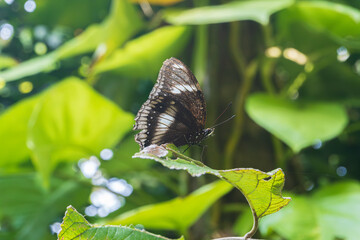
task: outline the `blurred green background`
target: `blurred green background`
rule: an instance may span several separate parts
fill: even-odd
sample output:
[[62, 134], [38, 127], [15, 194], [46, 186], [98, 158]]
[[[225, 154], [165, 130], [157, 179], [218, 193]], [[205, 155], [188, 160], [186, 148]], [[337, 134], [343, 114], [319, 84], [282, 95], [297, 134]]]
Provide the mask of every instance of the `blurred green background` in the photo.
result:
[[[206, 185], [216, 180], [208, 176], [193, 178], [183, 171], [171, 171], [149, 160], [131, 158], [139, 149], [133, 138], [134, 117], [151, 90], [163, 61], [176, 56], [191, 68], [201, 85], [207, 101], [207, 126], [211, 126], [231, 101], [233, 106], [220, 119], [236, 114], [233, 120], [216, 128], [214, 136], [203, 143], [208, 146], [201, 158], [201, 148], [194, 146], [186, 153], [215, 169], [256, 168], [266, 172], [281, 167], [286, 174], [285, 195], [293, 199], [287, 207], [261, 220], [256, 238], [279, 239], [357, 239], [360, 234], [360, 75], [360, 0], [319, 1], [271, 0], [216, 1], [204, 0], [190, 1], [162, 0], [131, 2], [124, 0], [60, 1], [38, 0], [1, 0], [0, 5], [0, 239], [55, 239], [67, 206], [72, 205], [92, 223], [133, 225], [172, 238], [184, 236], [188, 239], [209, 239], [218, 237], [243, 235], [251, 229], [252, 221], [250, 210], [243, 196], [237, 191], [231, 191], [227, 185]], [[174, 207], [172, 200], [184, 198], [202, 186], [206, 187]]]

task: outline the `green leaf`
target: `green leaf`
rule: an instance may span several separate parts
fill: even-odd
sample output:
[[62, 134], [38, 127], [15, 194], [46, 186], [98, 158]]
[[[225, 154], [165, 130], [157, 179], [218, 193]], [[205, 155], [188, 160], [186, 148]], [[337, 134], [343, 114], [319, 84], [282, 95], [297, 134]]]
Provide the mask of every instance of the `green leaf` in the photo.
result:
[[102, 149], [112, 147], [131, 129], [133, 121], [133, 115], [125, 112], [120, 109], [114, 104], [97, 93], [85, 83], [75, 78], [70, 78], [55, 85], [46, 91], [42, 96], [31, 118], [30, 123], [27, 143], [32, 152], [33, 160], [34, 164], [42, 176], [46, 185], [50, 174], [55, 166], [61, 161], [76, 161], [81, 158], [99, 154]]
[[348, 119], [345, 109], [341, 105], [334, 103], [310, 102], [292, 101], [271, 96], [264, 94], [254, 94], [247, 99], [246, 106], [246, 110], [251, 119], [291, 147], [294, 152], [298, 152], [304, 148], [312, 145], [319, 141], [325, 141], [333, 138], [339, 135], [347, 125]]
[[9, 226], [3, 231], [12, 231], [17, 234], [15, 239], [37, 240], [44, 239], [45, 234], [50, 234], [49, 225], [58, 220], [58, 217], [69, 203], [79, 206], [86, 204], [88, 200], [83, 196], [88, 196], [91, 191], [91, 185], [80, 184], [72, 181], [63, 181], [62, 179], [52, 178], [52, 184], [49, 190], [45, 191], [38, 179], [35, 173], [21, 175], [15, 174], [8, 176], [0, 176], [0, 191], [3, 193], [0, 199], [0, 215], [3, 219], [7, 219]]
[[298, 23], [306, 24], [309, 28], [315, 29], [319, 32], [324, 32], [326, 33], [340, 44], [344, 45], [348, 47], [360, 48], [359, 39], [360, 41], [360, 10], [345, 5], [327, 1], [302, 1], [296, 3], [294, 6], [284, 11], [279, 14], [278, 24], [283, 34], [289, 35], [291, 31], [296, 25]]
[[217, 181], [217, 182], [203, 186], [186, 197], [179, 197], [169, 201], [157, 204], [145, 206], [122, 214], [114, 219], [107, 222], [109, 224], [121, 225], [140, 224], [150, 229], [175, 230], [179, 231], [181, 233], [185, 233], [185, 232], [213, 203], [232, 189], [231, 185], [223, 181]]
[[294, 0], [270, 0], [266, 1], [262, 0], [249, 0], [245, 1], [233, 1], [221, 5], [200, 7], [185, 10], [171, 9], [165, 12], [165, 19], [170, 23], [179, 25], [186, 24], [210, 24], [228, 22], [246, 20], [252, 20], [264, 25], [268, 24], [270, 16], [274, 13], [288, 7], [289, 6], [294, 3]]
[[146, 240], [169, 239], [164, 237], [131, 227], [119, 226], [94, 226], [87, 222], [85, 218], [80, 214], [71, 206], [69, 206], [65, 214], [63, 221], [61, 225], [61, 231], [58, 236], [58, 240], [64, 240], [89, 239], [93, 240], [114, 239], [122, 239], [133, 240], [142, 239]]
[[219, 172], [223, 179], [224, 179], [239, 189], [244, 195], [248, 201], [251, 208], [256, 214], [258, 218], [265, 216], [278, 211], [283, 207], [289, 203], [290, 199], [288, 198], [283, 198], [281, 195], [281, 190], [284, 186], [285, 176], [281, 169], [277, 169], [267, 173], [254, 169], [234, 169], [230, 170], [219, 170]]
[[69, 42], [65, 43], [62, 47], [57, 50], [58, 59], [63, 59], [95, 50], [100, 44], [105, 44], [106, 48], [106, 51], [111, 53], [114, 49], [121, 45], [132, 36], [141, 28], [143, 24], [136, 10], [128, 0], [113, 0], [112, 3], [110, 15], [106, 18], [104, 22], [99, 25], [95, 25], [91, 26], [83, 33]]
[[6, 81], [12, 81], [36, 74], [43, 71], [51, 71], [55, 69], [56, 67], [55, 63], [57, 62], [56, 54], [55, 55], [54, 52], [48, 54], [30, 59], [17, 65], [13, 67], [0, 72], [0, 79]]
[[[205, 174], [212, 174], [228, 182], [241, 191], [246, 198], [253, 212], [255, 213], [257, 218], [276, 212], [289, 203], [290, 198], [285, 198], [280, 195], [284, 184], [284, 175], [281, 169], [277, 169], [267, 173], [265, 173], [259, 170], [247, 168], [242, 169], [220, 170], [215, 170], [208, 167], [201, 162], [192, 159], [178, 152], [171, 147], [167, 146], [164, 148], [160, 146], [151, 145], [140, 152], [134, 155], [134, 157], [152, 159], [171, 169], [178, 169], [185, 170], [193, 176], [199, 176]], [[174, 159], [166, 157], [170, 151], [175, 155], [180, 157]]]
[[133, 6], [126, 0], [113, 0], [113, 2], [109, 16], [100, 24], [90, 25], [83, 33], [69, 41], [51, 53], [39, 57], [33, 58], [5, 71], [0, 72], [0, 79], [7, 81], [12, 81], [16, 80], [45, 71], [51, 71], [56, 67], [56, 63], [61, 60], [78, 55], [93, 51], [101, 44], [104, 44], [106, 52], [104, 54], [110, 53], [116, 48], [121, 45], [138, 31], [142, 26], [142, 22]]
[[180, 53], [184, 48], [190, 37], [190, 30], [188, 27], [180, 26], [167, 26], [155, 30], [149, 33], [127, 43], [124, 48], [118, 49], [109, 57], [95, 66], [93, 70], [95, 74], [98, 74], [107, 71], [115, 71], [123, 76], [139, 78], [156, 78], [159, 70], [164, 60]]
[[0, 152], [0, 166], [6, 166], [15, 165], [29, 158], [30, 152], [26, 145], [26, 141], [28, 128], [28, 123], [31, 115], [35, 106], [39, 100], [39, 97], [32, 97], [21, 101], [10, 108], [0, 115], [0, 145], [2, 150]]
[[308, 197], [304, 196], [294, 196], [292, 203], [282, 211], [270, 216], [264, 218], [260, 223], [260, 231], [266, 235], [274, 231], [285, 239], [301, 240], [302, 239], [317, 239], [321, 240], [334, 239], [341, 239], [354, 240], [359, 238], [360, 232], [359, 224], [360, 220], [360, 204], [360, 184], [357, 182], [341, 182], [327, 186], [317, 191], [312, 195]]

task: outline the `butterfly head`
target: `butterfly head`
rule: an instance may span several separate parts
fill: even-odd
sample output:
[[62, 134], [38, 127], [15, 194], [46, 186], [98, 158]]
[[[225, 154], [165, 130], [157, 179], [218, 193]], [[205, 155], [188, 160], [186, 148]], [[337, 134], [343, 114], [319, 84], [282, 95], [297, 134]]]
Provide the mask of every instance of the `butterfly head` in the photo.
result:
[[203, 129], [203, 135], [204, 137], [203, 136], [204, 139], [209, 137], [209, 136], [213, 135], [215, 128], [205, 128], [207, 129]]
[[215, 128], [206, 128], [202, 130], [202, 137], [203, 135], [202, 139], [208, 138], [209, 137], [213, 135], [214, 133]]
[[198, 144], [204, 140], [205, 139], [212, 135], [214, 131], [214, 128], [205, 128], [207, 129], [203, 129], [194, 134], [189, 134], [186, 138], [186, 143], [177, 144], [179, 145], [179, 146], [187, 144], [190, 145], [194, 145]]

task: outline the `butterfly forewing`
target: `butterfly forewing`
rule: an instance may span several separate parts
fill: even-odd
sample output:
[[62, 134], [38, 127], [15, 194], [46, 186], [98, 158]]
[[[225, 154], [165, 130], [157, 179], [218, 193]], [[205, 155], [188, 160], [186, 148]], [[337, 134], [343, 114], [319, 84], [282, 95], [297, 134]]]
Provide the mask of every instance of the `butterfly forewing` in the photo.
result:
[[193, 136], [204, 129], [206, 118], [206, 108], [203, 94], [195, 77], [185, 64], [176, 58], [172, 58], [165, 61], [161, 69], [156, 83], [149, 96], [149, 98], [141, 107], [135, 119], [134, 130], [142, 130], [140, 133], [136, 134], [135, 139], [140, 145], [143, 148], [149, 145], [154, 144], [173, 143], [178, 146], [189, 144], [189, 136]]

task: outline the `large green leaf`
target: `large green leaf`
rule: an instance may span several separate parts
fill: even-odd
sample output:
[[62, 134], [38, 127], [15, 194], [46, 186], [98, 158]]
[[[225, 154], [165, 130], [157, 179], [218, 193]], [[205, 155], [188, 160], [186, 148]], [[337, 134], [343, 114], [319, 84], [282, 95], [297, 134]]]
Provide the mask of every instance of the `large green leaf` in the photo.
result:
[[74, 240], [78, 239], [89, 240], [118, 239], [135, 240], [141, 239], [142, 240], [162, 240], [169, 239], [164, 237], [131, 227], [119, 226], [94, 226], [87, 222], [85, 218], [80, 214], [71, 206], [69, 206], [65, 214], [61, 227], [61, 231], [58, 236], [58, 240]]
[[149, 229], [176, 230], [184, 234], [188, 228], [217, 200], [232, 189], [231, 185], [223, 181], [219, 181], [214, 183], [203, 186], [186, 197], [179, 197], [169, 201], [157, 204], [145, 206], [122, 214], [114, 219], [106, 222], [109, 224], [116, 225], [122, 224], [120, 225], [140, 224]]
[[294, 0], [246, 0], [244, 1], [233, 1], [221, 5], [200, 7], [184, 10], [172, 9], [165, 12], [165, 19], [172, 24], [208, 24], [247, 20], [252, 20], [264, 25], [268, 24], [270, 16], [274, 13], [287, 7], [293, 4]]
[[33, 75], [43, 71], [49, 71], [54, 69], [58, 61], [67, 58], [93, 51], [101, 44], [104, 44], [106, 51], [105, 53], [109, 53], [122, 44], [139, 30], [142, 26], [142, 22], [133, 6], [126, 0], [113, 0], [113, 2], [109, 16], [100, 24], [91, 25], [81, 34], [63, 45], [56, 50], [46, 55], [35, 58], [33, 58], [5, 71], [0, 72], [0, 79], [7, 81], [11, 81], [23, 78], [27, 76]]
[[247, 99], [246, 106], [246, 110], [249, 115], [255, 122], [280, 139], [293, 149], [293, 151], [297, 152], [304, 148], [312, 145], [319, 141], [323, 141], [331, 139], [339, 135], [347, 125], [348, 119], [345, 109], [341, 105], [333, 103], [311, 102], [292, 101], [271, 96], [264, 94], [254, 94]]
[[0, 176], [0, 192], [3, 193], [0, 198], [0, 218], [6, 220], [12, 226], [2, 229], [2, 232], [7, 232], [11, 233], [15, 232], [16, 237], [11, 239], [18, 239], [39, 240], [44, 239], [44, 236], [50, 233], [49, 225], [57, 221], [59, 216], [63, 210], [69, 203], [78, 206], [82, 206], [88, 201], [86, 197], [90, 194], [91, 189], [91, 185], [85, 185], [70, 181], [65, 182], [59, 179], [53, 178], [49, 191], [45, 191], [38, 179], [35, 173], [20, 175], [16, 174], [9, 176]]
[[[199, 176], [205, 174], [212, 174], [228, 182], [241, 191], [246, 198], [253, 212], [256, 221], [263, 216], [276, 212], [289, 203], [290, 198], [285, 198], [281, 196], [281, 191], [283, 187], [285, 178], [281, 168], [267, 173], [254, 169], [245, 169], [217, 170], [209, 168], [201, 162], [192, 159], [180, 153], [170, 146], [161, 146], [151, 145], [140, 152], [134, 155], [134, 157], [152, 159], [171, 169], [185, 170], [193, 176]], [[168, 157], [169, 151], [179, 157], [175, 159]]]
[[272, 171], [267, 173], [254, 169], [247, 168], [243, 169], [219, 170], [221, 177], [239, 189], [244, 195], [247, 199], [251, 208], [255, 213], [258, 218], [271, 214], [278, 211], [289, 203], [290, 198], [285, 198], [281, 196], [281, 191], [284, 185], [285, 177], [284, 172], [280, 169], [276, 169]]
[[133, 121], [133, 115], [121, 110], [114, 104], [97, 93], [85, 83], [75, 78], [70, 78], [55, 85], [44, 93], [36, 107], [35, 111], [31, 117], [28, 135], [28, 146], [32, 152], [33, 161], [36, 167], [41, 174], [46, 184], [52, 169], [61, 161], [76, 161], [83, 157], [87, 157], [91, 155], [98, 155], [102, 149], [112, 147], [131, 129]]
[[2, 150], [0, 152], [0, 166], [6, 166], [19, 164], [19, 162], [23, 161], [29, 158], [30, 152], [26, 145], [26, 142], [28, 127], [29, 120], [34, 108], [38, 101], [40, 97], [33, 97], [24, 100], [14, 105], [6, 111], [0, 116], [0, 145]]
[[309, 27], [321, 32], [327, 33], [331, 37], [339, 43], [349, 47], [360, 48], [359, 39], [360, 41], [360, 10], [348, 6], [328, 1], [299, 1], [292, 7], [280, 13], [277, 23], [280, 28], [280, 32], [290, 37], [292, 29], [296, 28], [297, 23], [305, 24]]
[[109, 57], [95, 66], [93, 70], [95, 74], [107, 71], [115, 71], [124, 76], [142, 78], [155, 78], [164, 60], [180, 53], [184, 48], [190, 37], [190, 30], [188, 27], [180, 26], [167, 26], [155, 30], [149, 33], [127, 43], [124, 48], [118, 49]]
[[360, 217], [359, 213], [360, 211], [360, 184], [357, 182], [341, 182], [331, 185], [329, 185], [317, 191], [311, 196], [307, 197], [303, 196], [293, 196], [292, 204], [283, 210], [275, 214], [264, 218], [260, 223], [260, 231], [266, 235], [274, 231], [286, 239], [300, 240], [305, 239], [327, 240], [330, 239], [341, 239], [354, 240], [359, 238], [360, 234], [360, 227], [359, 229]]
[[114, 49], [121, 45], [138, 31], [142, 26], [142, 22], [136, 10], [128, 0], [113, 0], [110, 15], [106, 18], [104, 22], [99, 25], [90, 26], [85, 32], [72, 40], [66, 43], [56, 51], [60, 60], [61, 59], [77, 55], [95, 50], [100, 44], [105, 44], [106, 48], [106, 51], [111, 53]]

